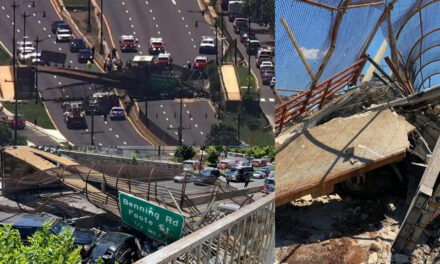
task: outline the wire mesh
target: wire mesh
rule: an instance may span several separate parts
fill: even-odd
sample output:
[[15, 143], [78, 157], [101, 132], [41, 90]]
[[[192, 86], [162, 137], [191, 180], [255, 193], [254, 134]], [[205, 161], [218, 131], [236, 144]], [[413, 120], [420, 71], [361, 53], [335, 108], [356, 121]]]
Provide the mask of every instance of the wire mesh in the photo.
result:
[[[276, 4], [275, 24], [276, 39], [275, 44], [277, 52], [275, 60], [277, 65], [276, 70], [277, 79], [276, 86], [280, 95], [290, 95], [289, 90], [295, 91], [308, 89], [313, 82], [290, 40], [289, 35], [280, 21], [283, 17], [289, 26], [314, 74], [316, 74], [325, 61], [326, 54], [330, 51], [333, 34], [337, 34], [333, 53], [326, 65], [322, 74], [317, 82], [324, 80], [352, 64], [360, 58], [373, 30], [385, 8], [385, 4], [381, 4], [348, 9], [344, 12], [338, 29], [334, 28], [337, 23], [338, 11], [325, 7], [313, 5], [305, 1], [293, 0], [278, 0]], [[313, 2], [326, 5], [332, 8], [343, 8], [347, 1], [326, 1], [322, 0]], [[359, 1], [352, 1], [350, 5], [377, 3], [378, 1], [357, 0]]]

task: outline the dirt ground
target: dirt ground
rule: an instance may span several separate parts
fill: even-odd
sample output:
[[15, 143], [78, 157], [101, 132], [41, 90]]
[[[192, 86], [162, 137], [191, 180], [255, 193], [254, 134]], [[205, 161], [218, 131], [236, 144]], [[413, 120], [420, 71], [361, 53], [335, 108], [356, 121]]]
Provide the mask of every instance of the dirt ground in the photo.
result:
[[313, 199], [307, 196], [278, 208], [276, 212], [276, 263], [320, 264], [347, 263], [353, 264], [368, 263], [440, 263], [440, 229], [440, 220], [438, 219], [427, 228], [422, 237], [417, 249], [413, 252], [413, 257], [401, 254], [392, 254], [390, 249], [408, 207], [405, 196], [397, 192], [393, 194], [379, 194], [371, 200], [360, 200], [348, 196], [342, 197], [338, 193]]

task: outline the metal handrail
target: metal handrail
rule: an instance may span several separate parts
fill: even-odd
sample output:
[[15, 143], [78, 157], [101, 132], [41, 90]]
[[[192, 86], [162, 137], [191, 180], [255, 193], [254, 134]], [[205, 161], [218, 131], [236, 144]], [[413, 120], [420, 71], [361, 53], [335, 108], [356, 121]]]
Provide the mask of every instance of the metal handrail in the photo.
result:
[[297, 118], [304, 113], [313, 109], [318, 105], [320, 109], [323, 105], [325, 100], [348, 85], [352, 85], [356, 83], [362, 69], [366, 62], [367, 58], [363, 58], [324, 81], [297, 95], [293, 98], [281, 104], [275, 108], [275, 118], [276, 128], [279, 133], [283, 130], [284, 124]]
[[[159, 250], [136, 262], [136, 264], [157, 263], [176, 263], [182, 259], [194, 258], [192, 263], [208, 263], [215, 260], [215, 263], [268, 263], [271, 254], [273, 254], [274, 225], [275, 217], [275, 194], [272, 193], [213, 223]], [[208, 254], [208, 259], [204, 258]]]

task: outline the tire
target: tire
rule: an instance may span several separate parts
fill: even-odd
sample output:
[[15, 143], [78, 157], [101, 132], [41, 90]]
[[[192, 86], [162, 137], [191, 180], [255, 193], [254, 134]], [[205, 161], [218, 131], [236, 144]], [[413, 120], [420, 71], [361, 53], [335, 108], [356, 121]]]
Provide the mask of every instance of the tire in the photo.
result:
[[361, 198], [371, 198], [375, 196], [378, 190], [376, 183], [376, 179], [374, 175], [367, 173], [368, 174], [363, 174], [349, 179], [339, 184], [340, 187], [344, 193], [354, 197]]

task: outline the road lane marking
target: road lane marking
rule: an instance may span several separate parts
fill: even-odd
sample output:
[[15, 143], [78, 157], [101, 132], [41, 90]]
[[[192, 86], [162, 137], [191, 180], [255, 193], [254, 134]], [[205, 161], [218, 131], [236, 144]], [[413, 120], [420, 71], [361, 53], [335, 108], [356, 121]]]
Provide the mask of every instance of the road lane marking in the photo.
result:
[[176, 1], [174, 0], [172, 0], [172, 2], [175, 6], [176, 5]]
[[264, 98], [260, 98], [261, 103], [262, 102], [266, 102], [266, 99]]
[[147, 1], [144, 2], [148, 5], [150, 3]]
[[99, 146], [103, 146], [103, 144], [102, 143], [98, 143]]
[[125, 141], [122, 142], [124, 143], [122, 144], [127, 145], [127, 142]]
[[270, 103], [271, 102], [275, 102], [275, 99], [273, 98], [269, 98]]
[[114, 136], [117, 138], [119, 138], [119, 135], [117, 134]]
[[109, 131], [112, 131], [112, 128], [109, 128]]
[[198, 124], [195, 124], [196, 129], [198, 126]]

